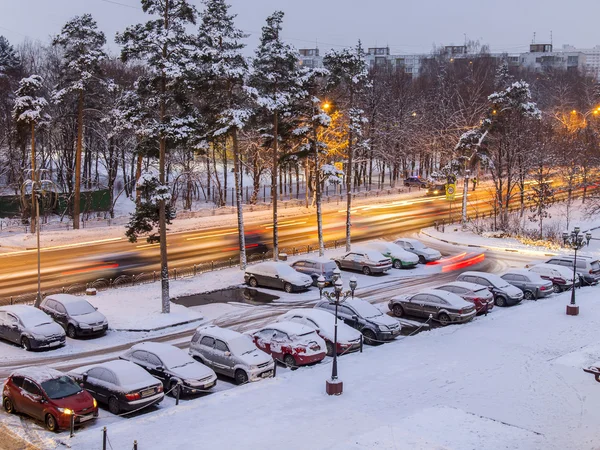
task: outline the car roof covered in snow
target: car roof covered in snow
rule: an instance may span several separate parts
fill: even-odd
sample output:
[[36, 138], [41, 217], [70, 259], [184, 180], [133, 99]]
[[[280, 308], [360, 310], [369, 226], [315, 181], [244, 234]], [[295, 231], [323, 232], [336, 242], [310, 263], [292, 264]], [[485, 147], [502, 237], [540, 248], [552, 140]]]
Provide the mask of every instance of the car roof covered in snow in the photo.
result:
[[71, 371], [71, 373], [78, 374], [82, 374], [94, 368], [104, 368], [115, 374], [121, 386], [129, 386], [138, 384], [141, 381], [146, 383], [159, 382], [155, 379], [146, 370], [134, 363], [126, 360], [118, 359], [97, 364], [93, 364], [77, 368]]
[[59, 302], [63, 304], [71, 303], [75, 303], [84, 301], [86, 302], [88, 301], [84, 298], [70, 294], [55, 294], [45, 297], [48, 299], [54, 300]]
[[479, 284], [469, 282], [461, 281], [453, 281], [440, 286], [440, 287], [447, 286], [453, 286], [460, 287], [474, 291], [478, 291], [483, 289], [487, 289], [488, 288], [484, 286]]
[[266, 326], [262, 327], [262, 329], [273, 329], [281, 331], [289, 335], [295, 335], [297, 336], [309, 333], [314, 331], [313, 329], [307, 326], [287, 321], [278, 322], [272, 323]]
[[155, 342], [144, 342], [133, 345], [129, 351], [142, 350], [147, 351], [155, 354], [160, 357], [161, 355], [170, 353], [174, 351], [180, 350], [180, 349], [170, 344]]
[[334, 262], [330, 259], [325, 257], [321, 257], [315, 256], [316, 257], [307, 256], [305, 257], [300, 258], [297, 260], [293, 262], [303, 261], [307, 261], [320, 263], [324, 264], [326, 263], [330, 263]]
[[39, 312], [46, 314], [40, 310], [30, 305], [8, 305], [4, 306], [0, 306], [0, 311], [10, 312], [19, 316], [24, 315], [32, 314], [36, 314]]
[[286, 317], [290, 317], [296, 315], [309, 318], [314, 320], [315, 322], [320, 323], [331, 324], [334, 316], [329, 312], [324, 310], [311, 308], [297, 308], [289, 311], [282, 316], [281, 317], [283, 318], [282, 322], [285, 321]]
[[425, 289], [418, 292], [418, 294], [429, 294], [434, 295], [443, 299], [450, 303], [455, 305], [460, 304], [472, 305], [472, 303], [467, 302], [462, 298], [456, 294], [447, 291], [431, 288]]
[[29, 366], [31, 367], [26, 367], [15, 370], [10, 376], [21, 376], [26, 377], [38, 383], [42, 383], [49, 380], [61, 377], [67, 375], [64, 373], [49, 367], [45, 366]]
[[540, 276], [534, 272], [530, 271], [529, 269], [519, 268], [513, 268], [515, 269], [510, 269], [504, 272], [503, 275], [510, 274], [517, 274], [529, 276], [532, 275]]
[[207, 326], [201, 326], [196, 329], [196, 331], [203, 335], [205, 335], [225, 341], [229, 341], [238, 338], [244, 334], [227, 328], [222, 328], [215, 325], [209, 325]]

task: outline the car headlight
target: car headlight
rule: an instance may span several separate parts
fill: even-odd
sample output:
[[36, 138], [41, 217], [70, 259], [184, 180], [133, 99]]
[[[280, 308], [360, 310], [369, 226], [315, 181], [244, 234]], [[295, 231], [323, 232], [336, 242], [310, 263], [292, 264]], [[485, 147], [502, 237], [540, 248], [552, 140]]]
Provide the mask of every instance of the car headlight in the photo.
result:
[[93, 398], [93, 407], [96, 408], [97, 406], [97, 402], [95, 398]]
[[250, 370], [257, 370], [258, 368], [258, 366], [256, 365], [251, 365], [250, 368]]
[[88, 324], [84, 323], [80, 323], [78, 324], [79, 328], [84, 329], [88, 329], [92, 327]]
[[379, 325], [378, 327], [380, 331], [389, 331], [389, 328], [387, 326], [383, 325]]
[[[58, 407], [57, 410], [61, 413], [67, 415], [72, 415], [73, 413], [73, 411], [71, 409], [67, 408], [62, 408]], [[95, 400], [94, 401], [95, 403]]]

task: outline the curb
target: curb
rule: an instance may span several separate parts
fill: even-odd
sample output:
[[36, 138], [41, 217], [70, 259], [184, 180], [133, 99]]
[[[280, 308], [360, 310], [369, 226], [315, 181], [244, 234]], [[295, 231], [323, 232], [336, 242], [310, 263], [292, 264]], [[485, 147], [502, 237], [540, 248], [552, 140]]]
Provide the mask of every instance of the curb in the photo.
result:
[[112, 331], [123, 332], [147, 332], [158, 331], [179, 326], [189, 324], [196, 322], [201, 322], [205, 320], [203, 316], [202, 318], [194, 319], [173, 324], [163, 326], [155, 328], [143, 329], [111, 329]]

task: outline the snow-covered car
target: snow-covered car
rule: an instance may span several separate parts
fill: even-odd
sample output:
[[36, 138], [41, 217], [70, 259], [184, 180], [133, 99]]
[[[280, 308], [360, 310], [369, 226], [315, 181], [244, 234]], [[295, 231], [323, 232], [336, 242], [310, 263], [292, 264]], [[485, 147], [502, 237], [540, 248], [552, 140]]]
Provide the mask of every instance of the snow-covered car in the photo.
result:
[[100, 403], [107, 405], [110, 412], [116, 415], [126, 411], [140, 410], [146, 407], [160, 403], [164, 397], [163, 386], [160, 380], [156, 379], [140, 366], [129, 361], [121, 360], [114, 360], [106, 362], [77, 368], [68, 373]]
[[526, 269], [511, 269], [500, 276], [506, 281], [522, 290], [524, 295], [524, 299], [536, 299], [546, 297], [554, 292], [552, 282], [544, 279], [538, 274]]
[[198, 328], [191, 340], [189, 354], [203, 364], [211, 368], [216, 372], [226, 376], [234, 378], [237, 384], [243, 384], [249, 381], [255, 381], [274, 376], [274, 362], [271, 356], [257, 348], [250, 336], [228, 329], [212, 325]]
[[[536, 273], [542, 277], [543, 279], [551, 281], [553, 285], [553, 291], [557, 293], [573, 288], [573, 269], [562, 266], [553, 264], [543, 263], [541, 264], [537, 264], [529, 268], [529, 271]], [[580, 284], [580, 277], [576, 277], [575, 284], [577, 288]]]
[[453, 323], [465, 323], [470, 321], [475, 317], [476, 313], [474, 304], [464, 300], [456, 294], [447, 291], [434, 289], [426, 289], [414, 294], [405, 294], [393, 297], [389, 301], [388, 306], [395, 316], [400, 317], [407, 315], [426, 318], [431, 315], [433, 319], [437, 321], [443, 326]]
[[[348, 299], [342, 304], [338, 306], [338, 316], [348, 325], [362, 333], [366, 344], [375, 345], [384, 341], [389, 341], [395, 339], [401, 332], [401, 327], [398, 321], [385, 314], [368, 302], [356, 297]], [[335, 305], [326, 300], [322, 300], [317, 303], [314, 308], [326, 311], [335, 315]]]
[[373, 241], [367, 244], [367, 248], [380, 252], [383, 255], [391, 259], [393, 267], [397, 269], [406, 268], [414, 268], [419, 262], [418, 256], [413, 253], [407, 251], [395, 243], [383, 241]]
[[478, 284], [459, 281], [451, 282], [438, 286], [434, 289], [443, 290], [456, 294], [464, 300], [473, 303], [475, 306], [477, 313], [482, 313], [491, 311], [494, 306], [494, 296], [487, 287]]
[[155, 377], [162, 381], [165, 390], [173, 396], [180, 394], [193, 394], [202, 392], [215, 386], [218, 380], [214, 371], [195, 360], [184, 351], [172, 345], [153, 342], [142, 342], [131, 347], [131, 349], [122, 354], [120, 358], [134, 363], [142, 367]]
[[285, 263], [281, 262], [263, 262], [247, 267], [244, 275], [245, 283], [252, 287], [262, 286], [282, 289], [289, 293], [308, 289], [313, 283], [311, 276], [300, 273]]
[[374, 273], [383, 273], [389, 271], [392, 267], [391, 259], [382, 255], [381, 252], [367, 249], [358, 249], [358, 248], [335, 258], [332, 258], [340, 269], [361, 271], [366, 275], [370, 275]]
[[493, 293], [496, 306], [501, 307], [515, 305], [519, 303], [523, 300], [523, 292], [518, 288], [508, 283], [508, 282], [497, 275], [478, 271], [468, 271], [459, 275], [456, 281], [468, 282], [478, 284], [486, 287]]
[[418, 256], [419, 262], [423, 264], [427, 262], [432, 262], [441, 259], [441, 253], [434, 249], [430, 248], [426, 246], [421, 242], [415, 239], [409, 238], [401, 238], [394, 241], [394, 243], [398, 245], [405, 250], [414, 254]]
[[255, 345], [260, 349], [272, 355], [275, 360], [283, 363], [290, 368], [317, 363], [324, 359], [326, 355], [326, 343], [316, 332], [313, 328], [288, 321], [289, 322], [279, 322], [268, 324], [252, 334]]
[[83, 298], [69, 294], [54, 294], [46, 297], [40, 305], [40, 308], [49, 315], [59, 324], [65, 329], [68, 337], [72, 338], [103, 334], [108, 330], [108, 322], [105, 316], [101, 313], [96, 308]]
[[26, 350], [33, 350], [54, 348], [64, 345], [66, 340], [65, 332], [61, 326], [55, 322], [49, 315], [33, 306], [25, 305], [10, 305], [0, 307], [0, 338], [22, 346]]
[[291, 264], [291, 267], [298, 272], [311, 276], [313, 280], [313, 285], [317, 285], [318, 278], [323, 275], [326, 285], [333, 284], [333, 272], [337, 267], [335, 263], [329, 259], [318, 257], [312, 257], [308, 256], [298, 260]]
[[[315, 330], [319, 336], [325, 340], [328, 357], [334, 355], [334, 338], [335, 316], [326, 311], [315, 309], [297, 308], [289, 311], [278, 318], [278, 322], [284, 321], [288, 321], [307, 326]], [[338, 321], [337, 342], [337, 353], [338, 355], [359, 350], [361, 342], [361, 333], [340, 320]]]

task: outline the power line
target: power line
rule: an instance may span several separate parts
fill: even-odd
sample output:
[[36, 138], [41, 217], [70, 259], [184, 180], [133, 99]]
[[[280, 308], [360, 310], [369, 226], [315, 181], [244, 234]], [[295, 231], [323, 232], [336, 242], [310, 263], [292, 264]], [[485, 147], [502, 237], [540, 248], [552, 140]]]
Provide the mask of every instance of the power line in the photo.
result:
[[125, 7], [132, 8], [130, 9], [142, 10], [142, 8], [135, 6], [123, 3], [121, 3], [111, 0], [99, 0], [104, 2], [113, 4], [118, 5]]

